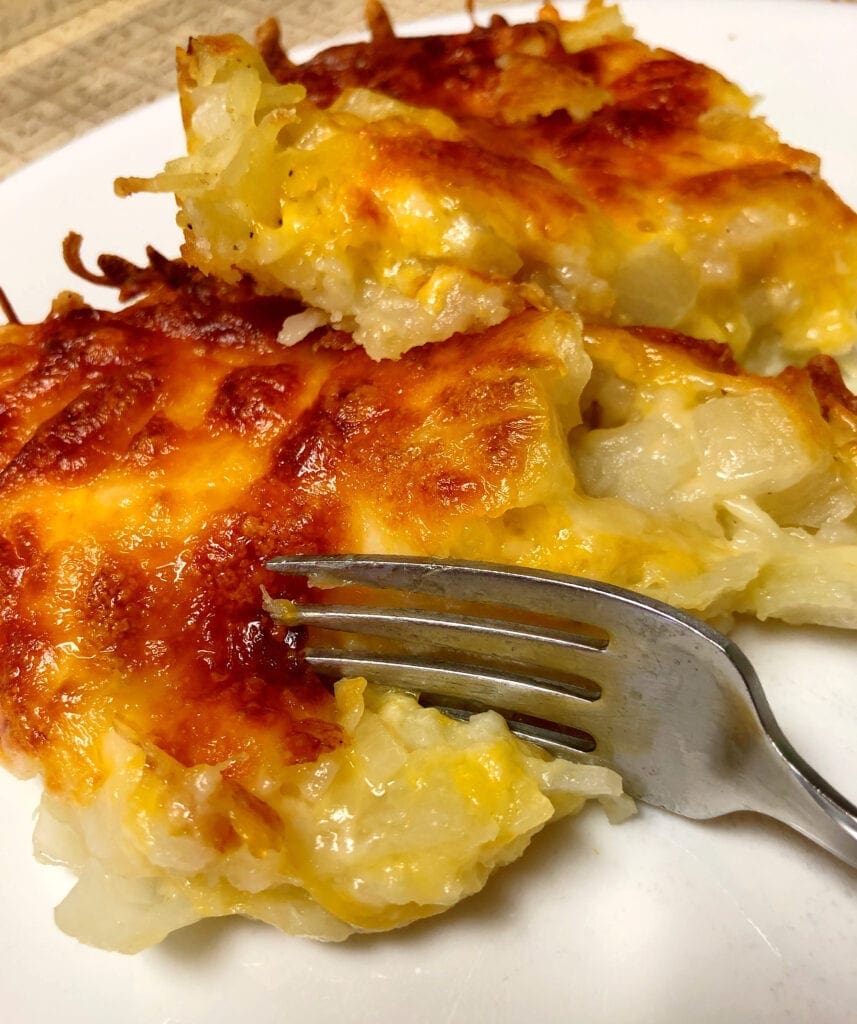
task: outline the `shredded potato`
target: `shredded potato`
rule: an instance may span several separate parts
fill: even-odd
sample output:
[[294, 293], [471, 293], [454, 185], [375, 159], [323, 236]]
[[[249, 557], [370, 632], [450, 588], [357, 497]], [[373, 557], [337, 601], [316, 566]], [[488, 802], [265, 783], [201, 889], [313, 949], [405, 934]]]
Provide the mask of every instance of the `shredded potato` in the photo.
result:
[[[607, 769], [552, 759], [512, 737], [502, 719], [490, 711], [460, 723], [417, 705], [413, 697], [367, 686], [362, 678], [337, 683], [338, 718], [352, 736], [350, 745], [313, 763], [285, 769], [257, 788], [265, 797], [251, 801], [214, 766], [185, 767], [146, 743], [114, 730], [104, 737], [107, 778], [92, 802], [82, 807], [45, 795], [36, 832], [36, 850], [43, 860], [70, 865], [81, 877], [56, 912], [62, 929], [90, 944], [131, 954], [160, 941], [170, 932], [204, 917], [241, 913], [293, 933], [337, 941], [356, 931], [388, 930], [440, 912], [479, 889], [492, 870], [518, 857], [536, 831], [552, 818], [578, 812], [589, 798], [601, 800], [618, 819], [634, 811], [617, 775]], [[212, 841], [227, 824], [241, 836], [224, 848]]]

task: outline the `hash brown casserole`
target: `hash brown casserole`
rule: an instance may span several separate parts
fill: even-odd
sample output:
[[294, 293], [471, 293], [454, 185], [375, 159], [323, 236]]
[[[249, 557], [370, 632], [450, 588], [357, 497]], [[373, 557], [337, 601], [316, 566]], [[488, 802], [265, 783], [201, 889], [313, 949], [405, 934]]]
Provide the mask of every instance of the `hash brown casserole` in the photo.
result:
[[133, 952], [199, 917], [241, 912], [302, 934], [339, 939], [351, 931], [392, 927], [440, 910], [480, 887], [491, 869], [518, 855], [540, 825], [596, 796], [622, 814], [620, 779], [605, 769], [549, 760], [516, 740], [493, 712], [459, 723], [359, 680], [340, 680], [333, 695], [300, 659], [301, 635], [281, 628], [262, 611], [262, 587], [275, 599], [301, 597], [301, 590], [262, 568], [267, 557], [288, 552], [389, 551], [536, 564], [615, 580], [710, 615], [743, 610], [799, 621], [857, 623], [856, 409], [831, 362], [760, 379], [739, 371], [726, 350], [654, 329], [586, 331], [566, 312], [524, 312], [482, 333], [412, 350], [397, 361], [374, 362], [343, 333], [324, 326], [293, 348], [277, 343], [278, 326], [294, 306], [155, 257], [147, 272], [105, 262], [141, 298], [117, 314], [100, 312], [66, 296], [43, 324], [2, 329], [4, 432], [0, 533], [3, 756], [20, 775], [40, 771], [47, 787], [36, 839], [43, 856], [73, 865], [81, 880], [57, 912], [61, 927], [89, 942]]
[[[358, 678], [325, 685], [300, 658], [304, 634], [269, 616], [279, 600], [325, 599], [263, 568], [272, 554], [342, 551], [463, 556], [607, 579], [716, 620], [738, 613], [849, 627], [857, 625], [857, 401], [842, 382], [854, 341], [855, 217], [820, 179], [815, 158], [781, 144], [739, 91], [711, 70], [637, 42], [614, 9], [591, 3], [581, 22], [564, 22], [548, 7], [535, 25], [509, 26], [501, 19], [456, 37], [398, 39], [378, 7], [371, 7], [373, 39], [292, 65], [268, 23], [256, 50], [234, 37], [197, 39], [180, 58], [180, 85], [190, 153], [152, 183], [125, 178], [119, 189], [174, 188], [180, 201], [185, 262], [151, 255], [145, 269], [104, 256], [101, 277], [131, 303], [111, 314], [63, 294], [44, 323], [0, 331], [0, 752], [12, 770], [45, 778], [36, 842], [42, 857], [71, 865], [80, 879], [57, 913], [60, 926], [88, 943], [132, 952], [201, 917], [240, 913], [320, 939], [394, 927], [440, 911], [481, 887], [491, 870], [518, 856], [541, 825], [596, 798], [617, 818], [630, 810], [618, 777], [607, 769], [553, 760], [517, 740], [493, 712], [460, 723]], [[66, 256], [83, 275], [72, 239]]]

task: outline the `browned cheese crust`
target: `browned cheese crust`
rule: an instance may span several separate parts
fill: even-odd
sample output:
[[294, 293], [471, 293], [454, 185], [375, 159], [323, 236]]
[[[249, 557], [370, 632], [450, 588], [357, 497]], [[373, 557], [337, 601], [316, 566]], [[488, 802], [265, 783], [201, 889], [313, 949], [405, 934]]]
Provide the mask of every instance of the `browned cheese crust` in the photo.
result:
[[156, 269], [136, 276], [125, 266], [126, 292], [147, 288], [142, 300], [118, 313], [101, 312], [73, 300], [58, 303], [44, 324], [7, 326], [0, 335], [0, 708], [5, 754], [41, 762], [49, 787], [84, 792], [100, 780], [94, 742], [109, 722], [124, 722], [184, 764], [225, 764], [232, 777], [249, 777], [270, 763], [310, 761], [342, 741], [329, 692], [296, 655], [297, 635], [284, 636], [261, 611], [263, 585], [272, 597], [295, 595], [295, 588], [263, 567], [269, 556], [290, 552], [345, 551], [365, 545], [359, 508], [366, 502], [415, 538], [438, 537], [456, 520], [501, 509], [509, 479], [520, 475], [538, 425], [527, 410], [528, 377], [540, 359], [526, 345], [527, 316], [472, 340], [416, 350], [400, 362], [373, 363], [343, 335], [324, 329], [293, 349], [274, 340], [290, 304], [254, 296], [248, 288], [222, 286], [182, 266], [156, 259]]
[[[414, 349], [397, 361], [373, 362], [344, 335], [322, 327], [297, 346], [285, 348], [275, 340], [284, 317], [296, 310], [283, 300], [255, 296], [245, 285], [227, 286], [155, 256], [145, 272], [107, 259], [108, 276], [141, 298], [118, 313], [101, 312], [66, 296], [38, 326], [9, 325], [0, 336], [0, 700], [4, 752], [24, 770], [41, 763], [49, 787], [83, 795], [100, 781], [96, 739], [111, 724], [122, 722], [184, 764], [223, 764], [234, 779], [254, 776], [267, 765], [311, 761], [342, 742], [329, 692], [299, 659], [300, 636], [279, 629], [260, 611], [263, 586], [274, 598], [302, 593], [263, 567], [267, 558], [281, 553], [400, 549], [445, 555], [455, 537], [537, 499], [541, 478], [557, 469], [557, 387], [567, 370], [554, 350], [532, 340], [544, 314], [527, 312], [481, 334]], [[741, 373], [724, 348], [659, 330], [588, 332], [592, 359], [636, 366], [632, 374], [659, 386], [705, 376], [740, 391], [765, 388], [792, 407], [797, 422], [813, 423], [821, 407], [829, 424], [853, 439], [857, 409], [830, 360], [766, 380]], [[597, 402], [584, 409], [588, 430], [600, 426]], [[542, 558], [551, 565], [550, 540]]]
[[301, 82], [314, 102], [326, 108], [347, 87], [366, 87], [414, 105], [442, 110], [487, 150], [534, 163], [574, 186], [576, 194], [622, 218], [635, 218], [651, 200], [672, 196], [689, 203], [719, 202], [746, 190], [781, 188], [797, 202], [829, 204], [841, 224], [854, 224], [855, 213], [818, 179], [818, 157], [785, 144], [760, 118], [746, 121], [727, 120], [716, 128], [719, 108], [749, 113], [752, 103], [740, 89], [711, 68], [626, 35], [570, 52], [563, 46], [563, 24], [550, 7], [533, 23], [512, 25], [496, 14], [485, 27], [476, 25], [467, 33], [420, 37], [396, 36], [381, 8], [370, 4], [372, 38], [367, 42], [333, 47], [296, 66], [281, 49], [276, 21], [268, 21], [260, 29], [256, 40], [270, 70], [280, 82]]

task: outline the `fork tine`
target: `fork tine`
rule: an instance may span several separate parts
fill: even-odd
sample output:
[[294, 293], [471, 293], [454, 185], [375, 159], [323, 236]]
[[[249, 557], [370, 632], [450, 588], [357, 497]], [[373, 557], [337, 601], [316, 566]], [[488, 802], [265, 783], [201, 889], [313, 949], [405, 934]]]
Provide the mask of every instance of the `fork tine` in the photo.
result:
[[[507, 717], [509, 724], [518, 726], [517, 732], [540, 744], [546, 739], [554, 752], [591, 751], [596, 745], [586, 725], [593, 725], [593, 710], [598, 704], [570, 693], [553, 680], [526, 675], [413, 659], [338, 650], [310, 649], [304, 652], [306, 659], [320, 674], [336, 676], [367, 676], [374, 682], [397, 689], [435, 695], [462, 706], [482, 705], [482, 711], [491, 708], [507, 716], [522, 715], [529, 720], [526, 724]], [[537, 725], [532, 718], [533, 706], [544, 712]], [[436, 706], [445, 708], [441, 700]]]
[[599, 682], [612, 680], [622, 668], [605, 653], [606, 641], [539, 626], [532, 626], [506, 621], [407, 608], [369, 608], [361, 606], [297, 605], [293, 620], [303, 625], [393, 639], [414, 654], [417, 648], [445, 647], [460, 651], [464, 646], [469, 655], [481, 655], [500, 663], [531, 664], [567, 676], [576, 675], [593, 680], [596, 685], [576, 684], [581, 696], [596, 697], [600, 691]]
[[357, 584], [424, 594], [462, 601], [490, 603], [592, 624], [624, 636], [633, 635], [633, 626], [629, 627], [629, 613], [643, 608], [648, 617], [653, 613], [670, 624], [683, 614], [661, 603], [600, 582], [579, 579], [539, 570], [454, 560], [440, 562], [430, 559], [380, 555], [308, 555], [276, 557], [266, 564], [269, 569], [283, 574], [316, 577], [319, 585]]

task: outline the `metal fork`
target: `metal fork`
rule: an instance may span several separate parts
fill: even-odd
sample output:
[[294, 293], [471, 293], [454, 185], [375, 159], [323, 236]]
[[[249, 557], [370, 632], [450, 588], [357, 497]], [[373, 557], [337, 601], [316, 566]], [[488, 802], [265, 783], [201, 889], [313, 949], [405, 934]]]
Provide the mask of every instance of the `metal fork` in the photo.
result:
[[[379, 556], [300, 556], [275, 558], [267, 566], [280, 573], [314, 577], [321, 583], [369, 585], [456, 602], [508, 608], [542, 617], [542, 622], [530, 623], [457, 611], [416, 608], [410, 595], [405, 607], [299, 604], [293, 621], [343, 633], [367, 634], [397, 643], [404, 655], [348, 647], [306, 650], [308, 660], [321, 674], [362, 675], [378, 683], [430, 696], [430, 703], [454, 714], [491, 707], [505, 716], [513, 732], [557, 755], [610, 766], [622, 775], [627, 791], [639, 800], [697, 820], [737, 811], [753, 811], [779, 819], [857, 869], [857, 809], [800, 757], [777, 724], [752, 665], [738, 646], [709, 626], [665, 604], [607, 584], [541, 571], [470, 562]], [[601, 632], [590, 635], [569, 623], [591, 624]]]

